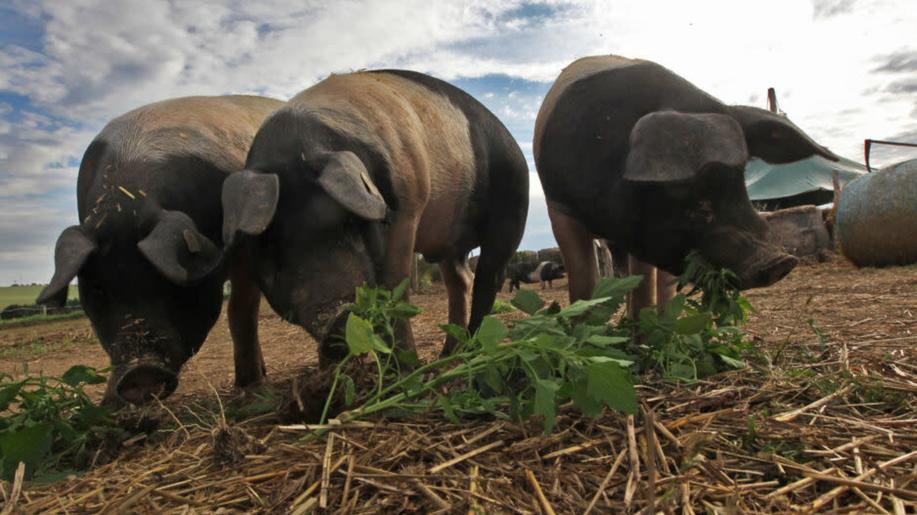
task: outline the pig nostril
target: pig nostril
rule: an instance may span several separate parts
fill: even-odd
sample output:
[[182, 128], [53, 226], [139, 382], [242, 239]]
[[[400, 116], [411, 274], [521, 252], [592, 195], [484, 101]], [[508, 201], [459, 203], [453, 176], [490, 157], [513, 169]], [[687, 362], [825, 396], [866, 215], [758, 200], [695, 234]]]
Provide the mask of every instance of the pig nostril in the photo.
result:
[[177, 387], [178, 382], [177, 375], [168, 369], [156, 365], [144, 364], [135, 367], [126, 372], [118, 382], [117, 387], [118, 396], [125, 401], [138, 405], [146, 403], [156, 398], [164, 398], [171, 394]]

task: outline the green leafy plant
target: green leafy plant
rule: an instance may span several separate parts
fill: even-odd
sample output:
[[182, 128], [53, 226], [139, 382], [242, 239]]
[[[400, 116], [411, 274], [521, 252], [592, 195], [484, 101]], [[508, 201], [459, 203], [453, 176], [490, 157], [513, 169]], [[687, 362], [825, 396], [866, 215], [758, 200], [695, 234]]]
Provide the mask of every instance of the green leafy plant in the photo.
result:
[[677, 287], [679, 291], [687, 288], [691, 288], [685, 295], [690, 298], [694, 293], [701, 292], [700, 300], [693, 299], [689, 300], [689, 304], [700, 311], [708, 312], [712, 314], [716, 323], [723, 326], [746, 322], [748, 314], [755, 311], [750, 303], [742, 296], [738, 286], [738, 277], [729, 269], [715, 267], [704, 258], [697, 251], [693, 251], [686, 257], [684, 273], [677, 279]]
[[494, 303], [494, 305], [491, 311], [491, 314], [500, 314], [509, 313], [515, 311], [515, 307], [511, 304], [505, 301], [497, 299]]
[[[593, 299], [579, 301], [564, 309], [555, 304], [547, 306], [533, 291], [521, 290], [511, 304], [530, 316], [508, 328], [496, 318], [486, 316], [478, 331], [472, 337], [462, 328], [452, 325], [442, 326], [444, 332], [459, 341], [458, 351], [452, 355], [421, 366], [385, 385], [385, 368], [379, 365], [376, 392], [360, 404], [337, 417], [348, 420], [390, 409], [418, 412], [437, 410], [453, 421], [462, 416], [488, 415], [507, 418], [524, 419], [534, 415], [542, 419], [544, 429], [549, 432], [553, 427], [558, 405], [568, 402], [587, 415], [596, 416], [605, 406], [629, 413], [636, 412], [637, 400], [628, 368], [634, 360], [622, 348], [631, 339], [626, 330], [606, 323], [623, 302], [625, 295], [639, 283], [639, 277], [621, 279], [604, 279], [597, 285]], [[399, 298], [397, 290], [389, 297], [377, 289], [364, 286], [358, 290], [357, 299], [383, 300], [354, 310], [348, 318], [345, 337], [349, 353], [336, 372], [332, 383], [332, 395], [343, 384], [345, 404], [354, 401], [353, 381], [342, 372], [346, 360], [367, 355], [378, 364], [385, 362], [384, 356], [390, 354], [394, 322], [413, 315], [413, 311], [396, 308], [397, 303], [387, 303], [389, 298]], [[329, 394], [323, 419], [332, 400]]]
[[754, 309], [739, 291], [735, 274], [729, 270], [714, 267], [697, 253], [693, 252], [687, 257], [685, 271], [678, 281], [678, 290], [690, 289], [687, 293], [676, 295], [666, 306], [646, 308], [640, 311], [638, 330], [642, 338], [642, 351], [637, 352], [644, 357], [644, 368], [658, 370], [666, 380], [694, 381], [726, 369], [743, 367], [742, 353], [751, 348], [739, 326], [747, 321], [748, 313]]
[[64, 472], [83, 456], [92, 444], [99, 441], [110, 431], [114, 431], [114, 423], [107, 409], [94, 404], [84, 390], [85, 385], [100, 384], [106, 381], [105, 377], [91, 367], [76, 364], [59, 377], [30, 376], [17, 380], [7, 374], [0, 373], [0, 469], [0, 478], [11, 479], [19, 463], [25, 462], [27, 478], [53, 478], [56, 473]]
[[[342, 395], [347, 409], [336, 418], [349, 421], [383, 411], [415, 413], [437, 411], [450, 420], [484, 415], [517, 420], [539, 417], [546, 433], [552, 432], [559, 407], [568, 404], [587, 416], [597, 416], [605, 407], [627, 413], [637, 412], [633, 373], [657, 370], [668, 379], [692, 381], [723, 369], [744, 366], [740, 358], [746, 342], [735, 324], [745, 319], [748, 303], [730, 285], [728, 272], [709, 270], [709, 265], [695, 261], [690, 269], [703, 295], [698, 300], [679, 295], [664, 307], [643, 310], [638, 324], [628, 320], [611, 323], [612, 317], [625, 301], [626, 295], [638, 285], [642, 277], [604, 278], [597, 283], [591, 299], [578, 301], [563, 309], [556, 302], [548, 305], [532, 290], [520, 290], [510, 304], [527, 316], [508, 325], [488, 315], [474, 335], [455, 325], [442, 325], [444, 333], [458, 342], [455, 353], [423, 365], [413, 362], [411, 372], [403, 374], [389, 366], [405, 360], [393, 360], [395, 325], [417, 314], [418, 310], [401, 301], [405, 284], [391, 292], [365, 286], [358, 288], [355, 306], [348, 318], [344, 338], [349, 353], [336, 370], [321, 422], [326, 421], [333, 396]], [[376, 364], [377, 375], [372, 393], [358, 397], [353, 379], [344, 372], [347, 362], [364, 357]]]

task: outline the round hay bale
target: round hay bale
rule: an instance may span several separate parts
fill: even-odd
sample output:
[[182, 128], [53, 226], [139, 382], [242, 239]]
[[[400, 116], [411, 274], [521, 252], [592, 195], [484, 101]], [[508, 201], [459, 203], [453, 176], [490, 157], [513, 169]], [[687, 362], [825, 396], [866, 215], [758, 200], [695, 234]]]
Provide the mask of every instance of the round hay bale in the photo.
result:
[[811, 205], [783, 209], [762, 214], [762, 216], [769, 224], [768, 240], [773, 244], [782, 248], [788, 253], [801, 257], [815, 255], [821, 251], [830, 247], [830, 237], [824, 223], [822, 214], [816, 206]]
[[862, 176], [848, 183], [840, 195], [836, 213], [836, 234], [843, 254], [857, 266], [880, 266], [902, 265], [917, 262], [917, 172], [917, 158], [886, 167], [876, 172]]
[[536, 262], [538, 258], [536, 251], [522, 250], [516, 252], [509, 262], [510, 263], [532, 262]]

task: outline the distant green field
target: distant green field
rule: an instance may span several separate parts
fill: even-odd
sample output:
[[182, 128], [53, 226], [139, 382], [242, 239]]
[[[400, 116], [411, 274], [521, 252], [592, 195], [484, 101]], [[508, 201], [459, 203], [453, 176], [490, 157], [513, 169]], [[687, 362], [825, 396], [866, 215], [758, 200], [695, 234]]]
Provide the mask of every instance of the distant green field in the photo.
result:
[[[34, 304], [36, 298], [44, 287], [44, 285], [39, 285], [35, 286], [12, 286], [0, 287], [0, 310], [12, 304], [29, 305]], [[68, 298], [73, 299], [79, 298], [78, 291], [75, 285], [71, 285], [68, 294]]]

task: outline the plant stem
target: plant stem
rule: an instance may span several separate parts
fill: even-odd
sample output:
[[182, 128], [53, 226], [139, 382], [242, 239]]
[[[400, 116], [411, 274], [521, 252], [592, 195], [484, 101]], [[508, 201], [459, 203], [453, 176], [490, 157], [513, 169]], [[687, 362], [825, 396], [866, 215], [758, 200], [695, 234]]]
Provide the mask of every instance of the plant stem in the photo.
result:
[[343, 366], [348, 362], [352, 355], [348, 354], [336, 367], [331, 388], [328, 396], [326, 399], [320, 419], [319, 424], [325, 424], [327, 420], [327, 415], [336, 390]]

